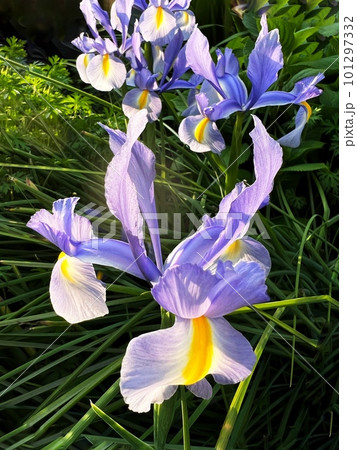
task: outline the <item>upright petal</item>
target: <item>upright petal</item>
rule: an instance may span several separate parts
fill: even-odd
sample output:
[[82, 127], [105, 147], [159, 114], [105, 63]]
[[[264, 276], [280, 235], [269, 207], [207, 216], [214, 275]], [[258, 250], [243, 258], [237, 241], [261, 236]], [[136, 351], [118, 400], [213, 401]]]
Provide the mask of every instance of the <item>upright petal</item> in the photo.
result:
[[279, 41], [279, 33], [278, 29], [275, 29], [266, 34], [267, 29], [262, 31], [257, 40], [254, 48], [249, 57], [247, 72], [248, 77], [252, 83], [252, 90], [249, 96], [248, 102], [249, 106], [254, 105], [262, 94], [277, 80], [278, 72], [283, 66], [283, 56], [280, 42]]
[[221, 88], [216, 75], [214, 64], [209, 51], [209, 44], [207, 39], [198, 28], [195, 28], [188, 41], [186, 47], [186, 56], [187, 62], [195, 74], [202, 76], [208, 81], [209, 81], [219, 94], [226, 98], [225, 94]]
[[[251, 186], [245, 187], [239, 184], [231, 193], [226, 196], [229, 202], [225, 200], [221, 202], [220, 211], [217, 218], [222, 221], [226, 215], [225, 227], [221, 234], [206, 256], [207, 260], [207, 267], [215, 261], [225, 250], [230, 245], [237, 239], [241, 238], [247, 231], [249, 227], [249, 222], [256, 212], [266, 200], [272, 189], [275, 176], [282, 164], [282, 150], [280, 145], [270, 137], [260, 120], [255, 116], [253, 116], [255, 127], [250, 134], [254, 144], [253, 152], [254, 156], [255, 181]], [[212, 225], [215, 219], [211, 219]]]
[[[121, 145], [122, 139], [121, 135], [117, 136], [114, 130], [106, 128], [110, 136], [110, 145], [117, 147], [116, 155], [108, 166], [105, 183], [106, 197], [108, 206], [112, 213], [121, 221], [134, 255], [141, 270], [145, 273], [145, 270], [151, 269], [151, 265], [146, 261], [147, 257], [144, 242], [143, 226], [144, 222], [143, 214], [148, 225], [159, 267], [161, 267], [161, 260], [160, 240], [158, 232], [153, 182], [155, 175], [155, 158], [152, 152], [142, 144], [134, 143], [143, 130], [146, 124], [146, 110], [141, 110], [129, 122], [127, 138], [124, 145]], [[159, 272], [155, 274], [151, 273], [144, 274], [153, 281]]]
[[74, 208], [79, 199], [78, 197], [57, 200], [53, 204], [53, 214], [43, 209], [35, 213], [26, 225], [39, 233], [67, 254], [72, 255], [76, 253], [76, 244], [83, 241], [90, 240], [93, 236], [92, 227], [90, 221], [84, 217], [74, 214]]
[[97, 279], [92, 265], [81, 261], [75, 257], [71, 257], [61, 253], [59, 259], [53, 269], [50, 284], [50, 296], [53, 307], [56, 313], [70, 323], [76, 323], [106, 315], [109, 311], [105, 303], [105, 288], [101, 282]]

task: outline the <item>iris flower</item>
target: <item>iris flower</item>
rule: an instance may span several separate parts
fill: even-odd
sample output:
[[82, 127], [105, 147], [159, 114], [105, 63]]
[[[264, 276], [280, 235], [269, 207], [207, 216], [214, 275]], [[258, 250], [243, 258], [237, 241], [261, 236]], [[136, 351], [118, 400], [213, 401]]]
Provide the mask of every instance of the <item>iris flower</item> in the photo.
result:
[[195, 25], [195, 18], [193, 13], [188, 9], [192, 0], [150, 0], [148, 5], [143, 1], [135, 2], [136, 6], [144, 10], [139, 20], [139, 28], [144, 40], [155, 45], [163, 46], [169, 43], [179, 28], [182, 32], [186, 40], [189, 37]]
[[[182, 46], [184, 40], [182, 32], [179, 30], [164, 50], [153, 45], [154, 55], [158, 56], [154, 62], [154, 70], [161, 69], [161, 73], [152, 74], [148, 67], [139, 43], [134, 42], [130, 54], [131, 63], [133, 68], [127, 81], [127, 84], [136, 88], [128, 91], [123, 100], [123, 112], [129, 119], [140, 110], [146, 109], [148, 113], [148, 117], [149, 123], [157, 120], [161, 112], [162, 104], [159, 94], [171, 89], [186, 88], [192, 89], [196, 86], [195, 81], [198, 77], [194, 77], [188, 81], [179, 79], [188, 69], [185, 54], [185, 50]], [[168, 75], [172, 71], [171, 76]]]
[[[307, 103], [308, 99], [318, 96], [322, 91], [314, 86], [325, 77], [321, 74], [300, 80], [290, 92], [276, 91], [266, 91], [277, 80], [279, 71], [283, 66], [283, 59], [278, 28], [268, 32], [266, 15], [262, 15], [261, 28], [254, 48], [249, 57], [247, 74], [252, 86], [249, 96], [245, 85], [239, 76], [239, 62], [230, 49], [226, 48], [224, 54], [217, 49], [217, 64], [215, 65], [210, 55], [208, 40], [196, 27], [186, 45], [186, 54], [187, 62], [195, 74], [202, 76], [205, 80], [202, 85], [200, 93], [205, 97], [206, 107], [202, 110], [199, 105], [195, 115], [186, 117], [181, 124], [179, 130], [180, 139], [194, 151], [210, 151], [218, 152], [216, 142], [223, 139], [218, 130], [212, 134], [215, 121], [229, 116], [233, 113], [239, 111], [246, 111], [267, 106], [297, 104], [301, 106], [295, 130], [280, 140], [284, 145], [299, 146], [302, 129], [310, 116], [306, 111], [312, 111]], [[204, 102], [197, 97], [198, 104]], [[192, 106], [189, 110], [192, 115]]]
[[246, 378], [250, 374], [255, 362], [255, 355], [250, 344], [245, 337], [228, 323], [222, 316], [248, 304], [267, 301], [264, 270], [255, 262], [240, 262], [234, 270], [227, 264], [221, 263], [217, 273], [213, 274], [194, 264], [186, 264], [168, 269], [155, 285], [152, 290], [153, 297], [163, 308], [176, 316], [173, 327], [144, 334], [131, 340], [122, 363], [120, 387], [124, 399], [131, 410], [138, 412], [148, 412], [152, 403], [162, 403], [174, 394], [178, 385], [186, 385], [196, 396], [207, 399], [212, 396], [211, 384], [204, 378], [211, 373], [216, 382], [222, 384], [234, 384]]
[[61, 252], [52, 272], [50, 284], [50, 297], [55, 313], [64, 318], [70, 323], [76, 323], [102, 316], [108, 313], [108, 309], [105, 303], [105, 286], [96, 278], [93, 263], [114, 267], [144, 279], [144, 276], [136, 262], [128, 243], [111, 239], [101, 239], [94, 236], [90, 221], [86, 218], [74, 213], [74, 209], [79, 198], [73, 197], [54, 201], [52, 214], [43, 209], [35, 213], [26, 225], [39, 233], [59, 248]]
[[[124, 6], [118, 15], [113, 16], [116, 18], [112, 27], [108, 13], [101, 8], [97, 0], [81, 0], [80, 7], [83, 13], [93, 38], [89, 38], [82, 33], [79, 37], [72, 41], [72, 44], [79, 48], [83, 53], [77, 58], [76, 67], [83, 82], [88, 83], [98, 90], [103, 91], [109, 91], [113, 89], [120, 88], [124, 82], [126, 77], [126, 69], [124, 63], [115, 54], [123, 54], [130, 46], [130, 42], [127, 38], [127, 30], [131, 13], [131, 9], [130, 2], [120, 3]], [[123, 34], [123, 40], [119, 50], [113, 27], [119, 29]], [[101, 24], [110, 36], [104, 39], [99, 35], [97, 28], [97, 22]]]
[[195, 263], [205, 268], [215, 269], [218, 260], [235, 262], [243, 260], [259, 262], [267, 273], [270, 268], [270, 258], [268, 252], [262, 244], [246, 235], [251, 220], [258, 210], [269, 202], [269, 195], [273, 187], [274, 178], [282, 164], [282, 150], [280, 144], [270, 137], [259, 118], [253, 116], [255, 127], [250, 134], [253, 141], [253, 156], [255, 176], [255, 182], [250, 186], [243, 182], [238, 183], [232, 191], [221, 200], [219, 210], [216, 216], [212, 218], [204, 216], [202, 226], [190, 237], [181, 242], [168, 257], [166, 265], [184, 264], [188, 262]]

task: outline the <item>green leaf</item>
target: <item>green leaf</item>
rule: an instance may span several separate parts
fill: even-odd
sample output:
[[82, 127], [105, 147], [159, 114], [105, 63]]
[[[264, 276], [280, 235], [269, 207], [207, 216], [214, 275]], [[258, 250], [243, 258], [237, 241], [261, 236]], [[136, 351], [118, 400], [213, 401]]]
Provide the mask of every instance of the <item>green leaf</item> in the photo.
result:
[[140, 450], [143, 449], [143, 450], [148, 449], [152, 450], [154, 448], [144, 442], [128, 431], [118, 423], [109, 416], [97, 406], [91, 402], [91, 407], [95, 413], [111, 427], [117, 433], [136, 449]]
[[324, 169], [328, 169], [328, 167], [323, 163], [304, 163], [306, 164], [301, 164], [283, 168], [280, 172], [303, 172], [320, 170]]
[[329, 25], [324, 26], [319, 29], [319, 33], [323, 36], [328, 37], [333, 36], [338, 34], [339, 30], [339, 25], [338, 23], [334, 23]]

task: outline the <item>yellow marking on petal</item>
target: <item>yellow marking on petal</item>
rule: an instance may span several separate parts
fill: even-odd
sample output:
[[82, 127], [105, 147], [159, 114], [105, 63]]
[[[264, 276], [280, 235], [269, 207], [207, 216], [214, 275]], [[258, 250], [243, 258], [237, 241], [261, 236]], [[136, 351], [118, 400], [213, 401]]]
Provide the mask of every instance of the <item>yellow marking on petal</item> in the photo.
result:
[[303, 105], [307, 110], [307, 122], [310, 118], [312, 113], [312, 109], [309, 104], [305, 101], [304, 101], [300, 103], [302, 104], [300, 105]]
[[103, 276], [104, 275], [102, 271], [98, 271], [97, 275], [96, 276], [98, 280], [102, 280]]
[[[61, 264], [61, 270], [63, 275], [69, 282], [74, 283], [75, 281], [71, 275], [70, 272], [70, 263], [68, 259], [67, 258], [63, 260]], [[58, 260], [68, 256], [63, 252], [61, 252], [58, 258]]]
[[156, 18], [156, 26], [158, 30], [161, 26], [164, 20], [164, 16], [163, 9], [160, 5], [157, 9]]
[[185, 25], [187, 25], [189, 22], [189, 14], [185, 11], [183, 11], [183, 20]]
[[110, 65], [109, 54], [105, 54], [103, 57], [102, 65], [103, 71], [105, 76], [107, 76], [110, 68]]
[[138, 105], [140, 110], [146, 107], [148, 102], [149, 91], [146, 88], [140, 95], [138, 101]]
[[187, 364], [182, 373], [184, 380], [184, 384], [189, 385], [193, 384], [202, 379], [207, 375], [211, 366], [213, 357], [213, 347], [211, 326], [208, 319], [203, 316], [198, 318], [192, 319], [193, 334], [189, 352]]
[[200, 143], [203, 141], [205, 129], [209, 122], [209, 119], [205, 117], [200, 121], [196, 127], [194, 134], [195, 139]]
[[220, 257], [221, 259], [225, 261], [227, 260], [232, 261], [236, 261], [238, 258], [242, 248], [242, 244], [240, 240], [238, 239], [228, 246], [227, 248]]
[[86, 53], [83, 60], [85, 68], [87, 68], [87, 67], [89, 63], [89, 55], [87, 54]]

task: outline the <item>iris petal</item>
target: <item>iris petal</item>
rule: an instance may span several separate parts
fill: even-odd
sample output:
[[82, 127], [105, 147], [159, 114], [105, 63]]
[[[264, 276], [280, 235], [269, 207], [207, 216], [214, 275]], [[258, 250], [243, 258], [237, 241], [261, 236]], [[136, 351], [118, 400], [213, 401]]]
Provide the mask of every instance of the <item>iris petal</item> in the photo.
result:
[[50, 296], [53, 307], [56, 313], [70, 323], [77, 323], [106, 315], [109, 311], [105, 303], [105, 287], [96, 277], [94, 269], [92, 265], [81, 261], [77, 258], [68, 256], [62, 253], [59, 258], [53, 269], [50, 284]]

